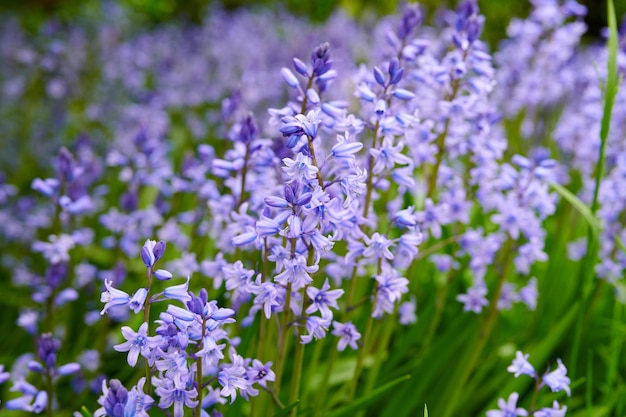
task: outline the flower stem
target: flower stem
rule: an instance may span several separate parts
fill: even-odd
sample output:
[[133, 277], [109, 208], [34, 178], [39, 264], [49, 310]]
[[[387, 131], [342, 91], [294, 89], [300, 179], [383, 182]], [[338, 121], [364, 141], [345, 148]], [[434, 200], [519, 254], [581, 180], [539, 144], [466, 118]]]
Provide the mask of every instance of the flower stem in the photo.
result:
[[[201, 416], [203, 391], [202, 382], [203, 377], [202, 372], [202, 357], [197, 355], [196, 360], [196, 377], [197, 389], [198, 391], [197, 396], [198, 404], [195, 411], [195, 416]], [[206, 334], [206, 317], [203, 317], [202, 324], [202, 335], [201, 342], [198, 347], [198, 352], [204, 348], [204, 341]]]
[[[372, 172], [374, 164], [374, 157], [370, 154], [368, 161], [368, 175], [366, 185], [366, 193], [363, 211], [363, 217], [366, 218], [368, 217], [371, 200], [373, 189], [373, 174]], [[377, 121], [374, 127], [374, 133], [373, 138], [372, 145], [371, 149], [376, 149], [377, 145], [378, 133], [380, 125], [380, 121]]]
[[280, 392], [284, 364], [287, 352], [289, 338], [288, 337], [289, 329], [291, 318], [291, 311], [290, 307], [292, 287], [292, 283], [290, 281], [287, 286], [285, 301], [284, 321], [280, 327], [281, 331], [279, 345], [279, 349], [276, 367], [276, 377], [275, 392], [278, 396]]
[[[437, 148], [437, 154], [434, 168], [429, 178], [429, 182], [427, 192], [427, 197], [431, 199], [436, 188], [438, 174], [443, 158], [445, 151], [445, 142], [448, 132], [450, 124], [450, 117], [447, 117], [444, 126], [443, 130], [437, 137], [435, 141]], [[454, 100], [458, 92], [461, 80], [457, 79], [453, 81], [452, 92], [446, 97], [446, 101], [450, 101]]]
[[457, 404], [469, 377], [472, 372], [493, 329], [497, 318], [497, 303], [500, 297], [503, 285], [513, 258], [513, 247], [514, 241], [510, 238], [508, 238], [502, 249], [503, 260], [496, 288], [490, 302], [489, 309], [481, 323], [475, 341], [471, 346], [462, 362], [464, 364], [461, 368], [457, 368], [456, 375], [449, 380], [453, 382], [451, 394], [447, 396], [448, 400], [442, 416], [447, 417], [453, 415]]
[[46, 413], [48, 417], [53, 417], [53, 412], [52, 408], [53, 404], [53, 398], [54, 394], [53, 389], [52, 377], [50, 373], [50, 369], [46, 367], [45, 378], [46, 389], [47, 395], [47, 400]]
[[324, 377], [321, 386], [321, 390], [318, 395], [317, 402], [320, 406], [317, 410], [318, 413], [314, 415], [325, 415], [326, 408], [327, 404], [326, 400], [328, 392], [328, 388], [330, 387], [330, 378], [333, 368], [335, 362], [338, 356], [338, 351], [336, 345], [331, 348], [330, 358], [326, 362], [326, 368], [324, 373]]
[[246, 179], [248, 168], [248, 162], [250, 154], [250, 143], [246, 143], [246, 150], [244, 158], [244, 161], [242, 169], [240, 188], [241, 188], [240, 193], [240, 197], [235, 209], [236, 212], [245, 200], [246, 194], [245, 196], [245, 191]]
[[[295, 352], [294, 365], [290, 387], [291, 387], [289, 399], [289, 404], [293, 404], [297, 400], [299, 395], [303, 361], [304, 355], [305, 345], [298, 340], [296, 344]], [[297, 416], [297, 406], [292, 410], [293, 414]]]
[[[149, 333], [150, 319], [150, 313], [151, 299], [150, 294], [153, 274], [152, 267], [149, 267], [147, 272], [148, 276], [148, 280], [147, 293], [146, 298], [144, 304], [144, 322], [147, 323], [147, 333]], [[146, 359], [145, 364], [146, 390], [150, 394], [152, 390], [151, 373], [151, 368]]]
[[354, 397], [360, 376], [363, 367], [363, 363], [369, 346], [369, 341], [370, 335], [372, 331], [373, 325], [373, 317], [372, 315], [375, 304], [372, 302], [372, 312], [369, 314], [365, 332], [363, 338], [363, 344], [361, 348], [358, 353], [356, 366], [352, 380], [349, 388], [348, 395], [348, 400], [352, 401]]

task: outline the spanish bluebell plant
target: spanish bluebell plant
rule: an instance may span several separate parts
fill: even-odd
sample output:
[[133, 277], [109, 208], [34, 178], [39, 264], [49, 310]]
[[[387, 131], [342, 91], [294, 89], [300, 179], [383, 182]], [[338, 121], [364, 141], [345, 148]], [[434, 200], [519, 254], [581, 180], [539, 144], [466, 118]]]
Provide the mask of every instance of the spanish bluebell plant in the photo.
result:
[[[587, 9], [573, 0], [531, 0], [529, 16], [510, 20], [505, 38], [494, 48], [483, 37], [491, 24], [474, 0], [462, 0], [453, 8], [431, 13], [413, 2], [376, 21], [354, 19], [340, 8], [324, 24], [314, 25], [281, 11], [221, 10], [214, 5], [198, 25], [175, 23], [148, 29], [120, 2], [107, 2], [96, 25], [89, 13], [69, 25], [53, 19], [34, 32], [25, 32], [16, 20], [0, 14], [0, 116], [9, 135], [19, 139], [0, 154], [0, 271], [0, 310], [13, 336], [0, 342], [0, 411], [4, 413], [90, 416], [353, 415], [410, 416], [427, 408], [436, 416], [466, 415], [555, 417], [603, 406], [609, 415], [625, 413], [622, 346], [625, 290], [622, 278], [626, 267], [624, 105], [617, 79], [624, 71], [624, 32], [611, 17], [608, 41], [581, 45]], [[557, 363], [542, 373], [529, 363], [530, 354], [539, 363]]]

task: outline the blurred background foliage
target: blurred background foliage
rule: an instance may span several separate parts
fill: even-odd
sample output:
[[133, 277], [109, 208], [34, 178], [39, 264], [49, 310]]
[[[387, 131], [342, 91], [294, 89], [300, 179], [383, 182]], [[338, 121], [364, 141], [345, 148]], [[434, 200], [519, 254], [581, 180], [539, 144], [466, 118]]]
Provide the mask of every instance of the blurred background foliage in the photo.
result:
[[[309, 1], [299, 0], [117, 0], [116, 2], [131, 11], [136, 22], [141, 26], [155, 26], [165, 23], [182, 20], [191, 24], [201, 22], [212, 6], [220, 6], [228, 10], [234, 10], [244, 7], [279, 8], [285, 9], [296, 15], [305, 17], [314, 22], [323, 22], [337, 9], [341, 9], [358, 19], [385, 15], [395, 13], [402, 2], [397, 0], [313, 0]], [[106, 0], [2, 0], [0, 4], [0, 13], [4, 12], [17, 13], [25, 30], [36, 31], [44, 21], [54, 17], [63, 22], [69, 22], [87, 15], [96, 15]], [[478, 0], [479, 6], [487, 21], [483, 38], [493, 47], [505, 36], [507, 25], [511, 17], [527, 15], [530, 8], [529, 0]], [[589, 9], [585, 20], [589, 28], [586, 37], [589, 42], [600, 38], [607, 21], [605, 2], [598, 0], [578, 0]], [[418, 2], [431, 17], [438, 10], [444, 7], [454, 7], [458, 0], [422, 0]], [[626, 0], [615, 0], [617, 16], [626, 14]]]

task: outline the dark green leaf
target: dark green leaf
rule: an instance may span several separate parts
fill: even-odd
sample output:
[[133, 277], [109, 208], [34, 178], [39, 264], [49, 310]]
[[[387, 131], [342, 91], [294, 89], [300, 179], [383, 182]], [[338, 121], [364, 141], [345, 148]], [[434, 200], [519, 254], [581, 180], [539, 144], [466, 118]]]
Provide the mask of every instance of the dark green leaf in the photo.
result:
[[380, 395], [397, 385], [410, 379], [410, 375], [405, 375], [397, 379], [381, 386], [367, 395], [354, 401], [346, 406], [329, 414], [329, 417], [334, 417], [353, 416], [357, 414], [357, 412], [369, 405]]

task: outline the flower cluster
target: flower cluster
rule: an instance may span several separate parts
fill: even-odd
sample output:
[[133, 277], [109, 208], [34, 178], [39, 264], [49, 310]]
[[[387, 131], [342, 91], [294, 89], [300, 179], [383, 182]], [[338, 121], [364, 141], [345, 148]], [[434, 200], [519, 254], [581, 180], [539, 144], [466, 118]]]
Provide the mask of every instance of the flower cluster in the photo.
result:
[[[508, 372], [513, 373], [516, 378], [522, 375], [527, 375], [535, 379], [535, 391], [537, 392], [544, 386], [548, 387], [552, 392], [556, 392], [565, 391], [569, 397], [571, 395], [570, 384], [570, 380], [567, 376], [567, 369], [559, 358], [557, 368], [553, 371], [549, 371], [542, 375], [539, 375], [528, 361], [529, 354], [525, 354], [520, 351], [516, 351], [516, 356], [512, 363], [507, 369]], [[507, 401], [501, 398], [498, 401], [499, 410], [491, 410], [487, 412], [487, 417], [503, 417], [524, 416], [547, 417], [561, 417], [565, 416], [567, 410], [567, 406], [560, 406], [556, 399], [553, 403], [552, 407], [546, 407], [539, 409], [535, 409], [535, 404], [536, 392], [533, 397], [533, 401], [529, 410], [516, 406], [520, 395], [516, 392], [512, 392]]]
[[[424, 379], [390, 392], [389, 410], [380, 405], [371, 412], [398, 417], [414, 414], [424, 397], [436, 414], [448, 417], [460, 413], [464, 387], [483, 386], [480, 379], [498, 370], [482, 359], [506, 344], [534, 343], [545, 335], [543, 314], [557, 318], [571, 341], [574, 358], [585, 341], [606, 343], [603, 335], [583, 333], [590, 313], [600, 322], [619, 323], [621, 316], [605, 317], [610, 302], [592, 277], [603, 278], [624, 302], [626, 179], [626, 147], [621, 129], [626, 123], [626, 88], [616, 93], [616, 111], [608, 126], [603, 109], [609, 52], [604, 45], [580, 47], [586, 9], [574, 0], [533, 0], [529, 17], [510, 21], [507, 37], [493, 54], [481, 35], [488, 23], [474, 0], [461, 0], [455, 8], [430, 15], [413, 3], [374, 25], [366, 25], [338, 12], [318, 27], [282, 13], [212, 10], [198, 26], [177, 25], [146, 31], [134, 26], [132, 14], [113, 1], [103, 6], [108, 17], [97, 25], [43, 25], [39, 34], [28, 34], [12, 23], [0, 26], [0, 58], [7, 68], [0, 77], [0, 113], [11, 135], [24, 136], [28, 159], [10, 146], [0, 159], [0, 241], [4, 246], [0, 269], [9, 279], [0, 284], [0, 301], [19, 328], [19, 337], [7, 341], [8, 351], [17, 351], [9, 374], [0, 365], [0, 383], [13, 383], [2, 408], [54, 415], [100, 405], [95, 416], [146, 416], [157, 411], [171, 416], [268, 415], [306, 412], [321, 416], [394, 386], [393, 376], [424, 373]], [[563, 363], [540, 376], [520, 351], [508, 371], [535, 379], [535, 395], [543, 388], [575, 395]], [[539, 408], [520, 391], [500, 400], [488, 417], [565, 416], [565, 405]], [[492, 383], [465, 411], [485, 409], [487, 398], [499, 398], [504, 390]], [[42, 169], [24, 179], [15, 162], [24, 160]], [[619, 73], [625, 73], [626, 49], [622, 32], [617, 59]], [[24, 352], [29, 338], [36, 340], [36, 354]], [[455, 376], [432, 385], [430, 381], [452, 371]], [[598, 154], [606, 156], [605, 170], [598, 163]], [[610, 127], [605, 143], [597, 135]]]

